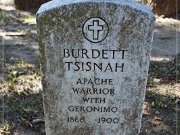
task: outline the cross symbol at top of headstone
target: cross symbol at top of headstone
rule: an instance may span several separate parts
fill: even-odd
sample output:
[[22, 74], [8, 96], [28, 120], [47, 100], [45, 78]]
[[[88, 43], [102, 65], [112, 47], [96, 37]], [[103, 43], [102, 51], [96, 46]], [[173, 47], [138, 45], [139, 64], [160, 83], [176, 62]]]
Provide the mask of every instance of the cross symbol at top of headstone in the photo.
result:
[[93, 40], [98, 40], [99, 38], [99, 32], [102, 31], [103, 31], [103, 25], [101, 25], [99, 24], [99, 20], [93, 20], [93, 24], [88, 26], [88, 30], [91, 31], [93, 31]]

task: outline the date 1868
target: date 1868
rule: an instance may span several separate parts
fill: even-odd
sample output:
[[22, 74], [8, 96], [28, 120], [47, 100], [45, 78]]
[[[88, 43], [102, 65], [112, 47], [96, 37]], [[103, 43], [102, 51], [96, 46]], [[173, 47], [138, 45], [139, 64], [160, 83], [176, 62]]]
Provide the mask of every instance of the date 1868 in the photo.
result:
[[75, 116], [77, 117], [68, 117], [67, 122], [85, 122], [85, 117], [81, 117]]

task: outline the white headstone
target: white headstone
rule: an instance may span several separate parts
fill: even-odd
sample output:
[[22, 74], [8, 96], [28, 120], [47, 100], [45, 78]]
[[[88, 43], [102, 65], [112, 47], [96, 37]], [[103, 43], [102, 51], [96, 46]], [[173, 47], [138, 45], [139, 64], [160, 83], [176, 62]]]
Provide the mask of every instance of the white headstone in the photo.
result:
[[46, 134], [49, 135], [134, 135], [138, 134], [141, 126], [142, 111], [145, 94], [146, 84], [148, 73], [150, 55], [153, 33], [153, 28], [155, 19], [152, 12], [144, 6], [134, 2], [123, 0], [55, 0], [43, 5], [39, 10], [37, 14], [38, 29], [42, 68], [43, 74], [43, 91], [45, 115], [46, 127]]

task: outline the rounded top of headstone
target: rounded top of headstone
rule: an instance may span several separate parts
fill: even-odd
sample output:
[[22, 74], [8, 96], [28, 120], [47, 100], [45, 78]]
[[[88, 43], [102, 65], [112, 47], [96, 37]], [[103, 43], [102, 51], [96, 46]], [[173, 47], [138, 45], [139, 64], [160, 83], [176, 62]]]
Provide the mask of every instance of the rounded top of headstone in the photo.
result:
[[154, 15], [152, 11], [146, 6], [132, 0], [53, 0], [51, 1], [46, 3], [41, 6], [36, 14], [40, 16], [47, 12], [47, 11], [52, 10], [59, 7], [66, 5], [74, 4], [83, 3], [87, 3], [91, 2], [96, 3], [113, 3], [118, 5], [118, 4], [131, 7], [131, 8], [141, 11], [154, 18]]

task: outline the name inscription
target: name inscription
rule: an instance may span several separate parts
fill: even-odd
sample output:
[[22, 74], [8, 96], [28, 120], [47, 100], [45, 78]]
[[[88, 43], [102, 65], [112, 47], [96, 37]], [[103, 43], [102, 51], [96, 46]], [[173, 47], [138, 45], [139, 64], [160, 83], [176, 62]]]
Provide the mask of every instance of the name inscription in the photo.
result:
[[[119, 61], [118, 63], [113, 61], [114, 62], [103, 62], [103, 61], [108, 59], [109, 61], [118, 58], [119, 60], [122, 59], [122, 60], [124, 59], [126, 50], [103, 50], [93, 49], [89, 50], [85, 49], [64, 49], [64, 59], [68, 59], [69, 58], [78, 60], [75, 62], [69, 61], [65, 61], [65, 65], [67, 70], [69, 71], [71, 70], [75, 72], [78, 71], [89, 71], [106, 72], [123, 72], [124, 70], [124, 62]], [[97, 62], [99, 63], [88, 61], [93, 59], [95, 60], [97, 59], [101, 59], [102, 61], [102, 62]], [[86, 62], [81, 61], [86, 58]]]
[[[81, 101], [81, 105], [70, 105], [66, 108], [72, 115], [67, 118], [67, 122], [72, 123], [72, 122], [81, 123], [86, 122], [86, 117], [81, 115], [80, 114], [84, 113], [98, 113], [99, 117], [94, 120], [98, 123], [101, 123], [118, 124], [120, 120], [118, 117], [106, 117], [102, 114], [107, 113], [111, 113], [115, 114], [119, 112], [119, 107], [113, 106], [107, 106], [108, 102], [110, 101], [109, 97], [113, 97], [116, 94], [114, 86], [114, 80], [111, 78], [102, 78], [94, 77], [92, 78], [77, 78], [71, 88], [70, 93], [79, 96], [79, 97], [80, 98], [76, 99]], [[101, 72], [124, 72], [125, 64], [124, 62], [127, 50], [109, 50], [101, 49], [103, 50], [93, 49], [88, 50], [86, 49], [64, 49], [63, 52], [64, 67], [66, 71], [79, 72], [83, 71], [87, 72], [91, 72], [95, 71], [100, 73]], [[74, 116], [73, 113], [80, 113], [76, 116]]]

